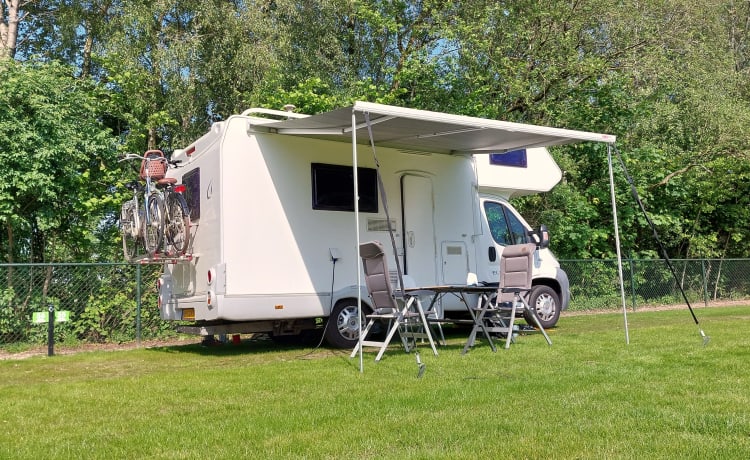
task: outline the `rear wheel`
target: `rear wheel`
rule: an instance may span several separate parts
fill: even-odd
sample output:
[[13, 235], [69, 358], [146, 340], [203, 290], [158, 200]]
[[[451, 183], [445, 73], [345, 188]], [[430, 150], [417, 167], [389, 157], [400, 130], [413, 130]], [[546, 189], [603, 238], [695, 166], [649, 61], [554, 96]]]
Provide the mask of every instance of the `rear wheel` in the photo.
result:
[[[532, 288], [529, 298], [529, 305], [531, 309], [544, 329], [553, 328], [559, 320], [560, 312], [560, 302], [558, 294], [551, 287], [544, 285], [537, 285]], [[528, 312], [524, 312], [524, 317], [527, 323], [532, 326], [536, 326], [536, 323]]]
[[163, 240], [164, 222], [165, 218], [163, 209], [164, 207], [163, 200], [159, 194], [154, 193], [147, 196], [145, 205], [149, 216], [144, 223], [144, 246], [149, 257], [154, 257], [159, 250]]
[[123, 247], [124, 258], [128, 261], [133, 261], [137, 252], [138, 236], [139, 230], [137, 227], [136, 204], [132, 199], [123, 204], [121, 211], [120, 225]]
[[167, 195], [165, 229], [165, 251], [168, 256], [181, 256], [185, 254], [188, 248], [191, 222], [187, 205], [183, 196], [176, 192], [172, 192]]
[[[327, 326], [325, 330], [325, 338], [328, 344], [337, 348], [352, 348], [358, 343], [360, 326], [359, 324], [357, 299], [345, 299], [336, 303], [328, 320]], [[363, 304], [363, 309], [367, 308]]]

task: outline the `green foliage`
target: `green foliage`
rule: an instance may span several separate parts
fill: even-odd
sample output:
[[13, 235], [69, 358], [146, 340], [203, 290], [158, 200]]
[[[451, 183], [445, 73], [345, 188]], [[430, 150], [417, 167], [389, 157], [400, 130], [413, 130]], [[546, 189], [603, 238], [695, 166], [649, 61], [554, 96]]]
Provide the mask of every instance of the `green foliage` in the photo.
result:
[[341, 104], [340, 97], [334, 94], [330, 85], [316, 77], [300, 82], [295, 86], [289, 89], [281, 87], [265, 96], [261, 102], [261, 105], [280, 110], [287, 104], [291, 104], [295, 106], [295, 111], [299, 113], [310, 114], [314, 114], [332, 110], [339, 107]]
[[73, 79], [70, 75], [70, 69], [58, 64], [40, 65], [23, 65], [7, 60], [0, 63], [0, 72], [4, 77], [0, 82], [0, 168], [0, 219], [6, 235], [12, 235], [10, 240], [0, 240], [0, 247], [7, 261], [32, 261], [76, 260], [80, 257], [89, 257], [97, 242], [94, 233], [101, 212], [111, 204], [107, 191], [111, 178], [106, 166], [114, 154], [112, 138], [108, 130], [103, 127], [98, 118], [105, 110], [106, 96], [93, 81]]
[[15, 297], [15, 293], [11, 287], [10, 289], [0, 289], [0, 343], [14, 342], [18, 336], [18, 331], [21, 331], [27, 326], [24, 324], [25, 316], [22, 312], [18, 312], [14, 302]]
[[[302, 113], [319, 113], [359, 99], [432, 110], [616, 134], [617, 146], [671, 256], [719, 257], [746, 256], [750, 248], [747, 190], [750, 113], [749, 3], [724, 0], [649, 1], [569, 0], [499, 2], [492, 0], [465, 2], [359, 0], [223, 2], [180, 1], [78, 2], [31, 2], [21, 25], [18, 58], [28, 61], [26, 66], [3, 67], [4, 80], [0, 85], [0, 134], [1, 160], [8, 184], [0, 188], [0, 220], [15, 231], [20, 243], [3, 249], [6, 258], [48, 260], [115, 253], [101, 246], [114, 242], [112, 213], [123, 196], [100, 192], [126, 174], [101, 152], [114, 152], [104, 126], [116, 134], [120, 150], [137, 152], [157, 147], [169, 152], [195, 140], [217, 121], [255, 105], [278, 109], [291, 102]], [[557, 147], [553, 153], [564, 171], [564, 183], [546, 195], [520, 199], [519, 206], [534, 223], [544, 221], [558, 237], [555, 248], [561, 257], [609, 257], [615, 254], [605, 148], [598, 146]], [[637, 256], [657, 255], [652, 235], [616, 163], [616, 199], [624, 251]], [[54, 210], [51, 203], [69, 190], [81, 191]], [[80, 222], [64, 222], [59, 209], [70, 210]], [[24, 151], [34, 151], [34, 169], [24, 164]], [[78, 153], [99, 149], [86, 166]], [[104, 86], [69, 76], [75, 73], [92, 77]], [[63, 181], [49, 179], [52, 171], [60, 172]], [[100, 213], [95, 222], [79, 216]], [[68, 68], [52, 63], [57, 60], [76, 66]], [[84, 224], [97, 231], [78, 231]], [[32, 63], [51, 62], [47, 69]]]

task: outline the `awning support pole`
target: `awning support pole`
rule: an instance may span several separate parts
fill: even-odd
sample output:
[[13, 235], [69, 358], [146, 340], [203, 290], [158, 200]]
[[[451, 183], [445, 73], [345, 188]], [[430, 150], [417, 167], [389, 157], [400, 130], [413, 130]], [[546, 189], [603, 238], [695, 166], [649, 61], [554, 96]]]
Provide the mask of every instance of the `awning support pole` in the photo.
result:
[[363, 363], [362, 326], [362, 304], [361, 291], [360, 287], [362, 283], [361, 276], [361, 259], [359, 256], [360, 230], [359, 213], [358, 176], [357, 146], [356, 129], [356, 113], [353, 109], [352, 114], [352, 151], [354, 195], [355, 233], [356, 238], [355, 245], [355, 268], [357, 275], [357, 312], [358, 316], [357, 320], [358, 328], [359, 354], [359, 358], [360, 374], [364, 371]]
[[609, 143], [607, 147], [608, 153], [608, 159], [609, 177], [613, 218], [614, 222], [614, 228], [616, 244], [616, 248], [621, 299], [624, 323], [625, 336], [626, 344], [629, 344], [629, 333], [625, 295], [624, 286], [624, 282], [620, 244], [619, 231], [616, 203], [613, 171], [611, 145]]

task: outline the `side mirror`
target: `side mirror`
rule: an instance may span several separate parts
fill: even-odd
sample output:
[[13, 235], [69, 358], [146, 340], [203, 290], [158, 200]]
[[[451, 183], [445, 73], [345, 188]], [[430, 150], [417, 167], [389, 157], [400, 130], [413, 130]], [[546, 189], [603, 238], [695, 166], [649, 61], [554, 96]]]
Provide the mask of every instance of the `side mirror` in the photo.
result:
[[534, 233], [536, 233], [536, 242], [539, 249], [545, 249], [549, 247], [549, 231], [545, 224], [541, 224], [538, 231]]

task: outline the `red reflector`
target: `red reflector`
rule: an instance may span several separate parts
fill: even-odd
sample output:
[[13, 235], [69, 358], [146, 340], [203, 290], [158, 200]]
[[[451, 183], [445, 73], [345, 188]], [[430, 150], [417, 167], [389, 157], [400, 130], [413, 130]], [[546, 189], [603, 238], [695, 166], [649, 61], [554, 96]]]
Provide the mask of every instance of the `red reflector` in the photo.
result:
[[195, 153], [196, 148], [194, 147], [196, 146], [190, 146], [185, 152], [187, 156], [190, 156]]
[[209, 285], [212, 281], [212, 271], [210, 270], [209, 269], [207, 277]]
[[179, 184], [174, 187], [174, 191], [178, 193], [181, 193], [185, 192], [186, 188], [187, 187], [183, 184]]

